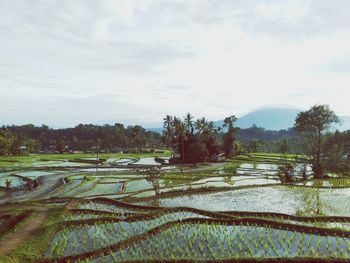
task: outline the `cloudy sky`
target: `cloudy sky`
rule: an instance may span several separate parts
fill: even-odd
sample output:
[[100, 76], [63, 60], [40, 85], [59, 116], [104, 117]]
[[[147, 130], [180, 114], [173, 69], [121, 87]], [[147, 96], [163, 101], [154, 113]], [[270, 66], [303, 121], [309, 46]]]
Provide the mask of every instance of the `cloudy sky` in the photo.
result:
[[56, 127], [65, 127], [83, 123], [121, 122], [127, 124], [143, 123], [147, 126], [155, 126], [167, 114], [183, 116], [186, 112], [216, 120], [232, 114], [240, 116], [257, 108], [277, 106], [305, 109], [314, 104], [328, 104], [340, 115], [350, 115], [349, 99], [350, 90], [350, 0], [211, 0], [120, 0], [0, 0], [0, 124], [44, 123]]

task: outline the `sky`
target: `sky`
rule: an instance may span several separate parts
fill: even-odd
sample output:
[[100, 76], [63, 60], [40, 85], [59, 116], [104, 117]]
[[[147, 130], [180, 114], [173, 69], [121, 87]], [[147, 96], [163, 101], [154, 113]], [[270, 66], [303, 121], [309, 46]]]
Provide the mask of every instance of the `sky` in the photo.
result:
[[211, 120], [218, 120], [233, 114], [239, 116], [259, 108], [278, 107], [306, 109], [315, 104], [328, 104], [338, 115], [350, 115], [349, 99], [350, 91], [350, 1], [346, 0], [185, 0], [45, 0], [0, 0], [0, 124], [47, 124], [52, 127], [68, 127], [83, 123], [107, 123], [142, 124], [149, 127], [159, 125], [166, 114], [184, 116], [188, 111], [197, 117], [205, 116]]

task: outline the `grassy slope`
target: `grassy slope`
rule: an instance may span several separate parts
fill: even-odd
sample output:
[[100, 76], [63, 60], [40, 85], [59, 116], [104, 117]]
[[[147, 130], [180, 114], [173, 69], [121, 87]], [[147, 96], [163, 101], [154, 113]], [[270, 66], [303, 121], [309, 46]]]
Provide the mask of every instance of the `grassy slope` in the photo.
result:
[[35, 262], [42, 257], [50, 241], [54, 234], [59, 223], [62, 221], [63, 209], [52, 209], [49, 213], [48, 217], [45, 220], [41, 228], [35, 230], [35, 232], [31, 234], [30, 238], [29, 238], [22, 243], [21, 246], [15, 249], [8, 255], [4, 256], [0, 256], [0, 262]]

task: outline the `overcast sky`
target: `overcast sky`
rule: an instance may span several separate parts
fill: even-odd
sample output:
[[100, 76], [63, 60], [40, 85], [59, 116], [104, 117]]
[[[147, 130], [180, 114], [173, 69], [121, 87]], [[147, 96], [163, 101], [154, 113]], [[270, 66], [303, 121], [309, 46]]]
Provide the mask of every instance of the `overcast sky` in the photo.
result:
[[350, 115], [350, 0], [220, 0], [214, 1], [197, 0], [157, 0], [119, 0], [0, 0], [0, 124], [44, 123], [56, 127], [65, 127], [83, 123], [146, 123], [148, 127], [160, 122], [166, 114], [184, 116], [188, 111], [198, 117], [205, 116], [212, 120], [217, 120], [232, 114], [240, 116], [257, 108], [279, 106], [306, 109], [315, 104], [328, 104], [340, 115]]

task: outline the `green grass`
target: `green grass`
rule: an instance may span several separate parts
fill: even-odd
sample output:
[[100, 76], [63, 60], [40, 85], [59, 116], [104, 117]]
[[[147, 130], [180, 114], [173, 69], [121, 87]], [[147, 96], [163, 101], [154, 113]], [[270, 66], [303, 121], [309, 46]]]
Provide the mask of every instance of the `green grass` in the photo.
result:
[[41, 259], [45, 251], [59, 224], [63, 219], [63, 209], [53, 209], [45, 220], [41, 228], [36, 231], [36, 232], [31, 234], [30, 238], [14, 250], [7, 256], [0, 256], [0, 262], [35, 262], [39, 259]]
[[[83, 153], [73, 154], [66, 153], [62, 154], [33, 154], [26, 156], [0, 156], [0, 168], [23, 167], [27, 167], [33, 165], [35, 162], [43, 160], [48, 161], [53, 161], [68, 160], [80, 158], [96, 158], [96, 153]], [[170, 151], [165, 149], [164, 153], [104, 153], [100, 153], [99, 156], [101, 158], [114, 158], [118, 159], [127, 158], [133, 158], [158, 157], [170, 156]]]

